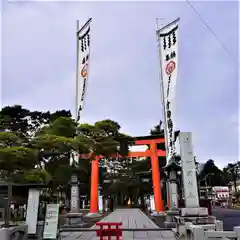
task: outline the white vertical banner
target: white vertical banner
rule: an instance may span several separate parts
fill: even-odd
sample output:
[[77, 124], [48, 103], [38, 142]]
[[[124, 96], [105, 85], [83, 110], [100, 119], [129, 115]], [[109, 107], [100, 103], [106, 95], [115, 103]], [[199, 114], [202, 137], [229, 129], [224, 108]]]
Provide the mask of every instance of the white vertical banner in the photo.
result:
[[[90, 27], [92, 19], [90, 18], [79, 30], [79, 21], [77, 21], [77, 30], [76, 34], [77, 46], [77, 58], [76, 81], [76, 117], [76, 122], [79, 122], [80, 118], [80, 113], [83, 108], [85, 97], [89, 70], [90, 48], [90, 37], [91, 29]], [[79, 185], [73, 186], [72, 182], [71, 191], [71, 212], [78, 212], [79, 208]], [[79, 156], [79, 152], [73, 151], [70, 157], [70, 165], [73, 165], [78, 162]]]
[[89, 71], [90, 48], [90, 43], [91, 23], [91, 19], [92, 21], [91, 17], [84, 25], [81, 29], [77, 31], [77, 69], [76, 90], [76, 120], [78, 121], [80, 117], [80, 112], [83, 108], [86, 91], [88, 77]]
[[179, 18], [165, 26], [157, 31], [157, 36], [159, 44], [159, 50], [161, 70], [161, 75], [162, 99], [164, 107], [164, 111], [165, 125], [164, 123], [165, 131], [165, 138], [167, 142], [167, 161], [169, 161], [171, 157], [175, 154], [174, 135], [176, 125], [175, 124], [174, 114], [175, 108], [175, 93], [177, 76], [178, 68], [178, 61], [179, 53], [178, 44], [179, 40], [178, 36], [179, 26]]
[[32, 234], [35, 235], [37, 230], [37, 221], [38, 215], [39, 199], [40, 193], [39, 189], [29, 189], [28, 202], [27, 206], [26, 223], [28, 226], [28, 234]]
[[59, 204], [47, 204], [47, 206], [45, 220], [44, 226], [43, 239], [57, 239], [58, 226], [59, 212]]

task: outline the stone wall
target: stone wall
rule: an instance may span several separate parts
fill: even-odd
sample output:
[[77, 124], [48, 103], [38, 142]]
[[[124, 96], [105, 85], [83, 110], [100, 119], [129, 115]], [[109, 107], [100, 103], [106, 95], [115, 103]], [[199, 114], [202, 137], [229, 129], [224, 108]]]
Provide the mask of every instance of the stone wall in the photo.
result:
[[15, 240], [28, 240], [28, 234], [27, 229], [28, 231], [27, 225], [23, 225], [19, 226], [14, 226], [7, 228], [0, 228], [0, 239], [3, 240], [10, 240], [14, 239]]

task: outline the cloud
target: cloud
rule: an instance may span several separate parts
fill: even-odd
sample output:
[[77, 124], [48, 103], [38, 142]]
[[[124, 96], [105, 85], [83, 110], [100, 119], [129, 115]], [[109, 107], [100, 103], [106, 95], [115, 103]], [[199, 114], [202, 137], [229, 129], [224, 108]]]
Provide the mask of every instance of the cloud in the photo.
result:
[[[75, 37], [76, 19], [83, 23], [91, 16], [93, 20], [92, 29], [92, 42], [89, 80], [84, 110], [82, 114], [82, 122], [92, 122], [105, 118], [111, 118], [118, 121], [122, 126], [124, 132], [135, 135], [147, 135], [152, 125], [157, 124], [162, 117], [158, 72], [159, 66], [155, 32], [156, 24], [156, 17], [165, 17], [165, 23], [179, 16], [181, 20], [180, 31], [180, 65], [177, 89], [177, 125], [182, 131], [193, 131], [194, 145], [197, 157], [204, 160], [214, 157], [219, 164], [224, 164], [226, 158], [235, 160], [238, 156], [238, 134], [235, 123], [231, 120], [233, 116], [238, 116], [238, 73], [232, 61], [221, 46], [188, 5], [184, 2], [148, 2], [123, 2], [60, 3], [34, 2], [17, 3], [4, 1], [3, 8], [3, 35], [2, 39], [3, 47], [2, 101], [4, 105], [19, 103], [30, 109], [53, 110], [64, 108], [74, 111], [75, 97], [76, 43]], [[238, 44], [237, 23], [238, 14], [235, 2], [197, 3], [193, 2], [195, 6], [227, 47], [233, 56], [237, 59]]]

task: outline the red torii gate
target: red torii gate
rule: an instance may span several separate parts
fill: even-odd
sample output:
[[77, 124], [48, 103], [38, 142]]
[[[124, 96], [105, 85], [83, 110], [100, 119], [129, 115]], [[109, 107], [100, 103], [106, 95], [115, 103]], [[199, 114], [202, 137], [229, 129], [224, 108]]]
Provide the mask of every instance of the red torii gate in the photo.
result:
[[[153, 139], [153, 136], [149, 136], [149, 139], [139, 139], [135, 140], [135, 145], [150, 145], [150, 149], [149, 149], [144, 152], [129, 152], [128, 157], [151, 157], [152, 177], [153, 190], [154, 194], [155, 210], [158, 212], [163, 212], [164, 210], [160, 180], [160, 173], [158, 157], [166, 157], [166, 155], [165, 151], [157, 149], [157, 144], [162, 143], [164, 143], [164, 137], [160, 137]], [[100, 156], [96, 156], [94, 160], [92, 160], [91, 169], [91, 182], [90, 205], [90, 213], [98, 213], [99, 209], [98, 204], [98, 197], [99, 175], [99, 162]]]

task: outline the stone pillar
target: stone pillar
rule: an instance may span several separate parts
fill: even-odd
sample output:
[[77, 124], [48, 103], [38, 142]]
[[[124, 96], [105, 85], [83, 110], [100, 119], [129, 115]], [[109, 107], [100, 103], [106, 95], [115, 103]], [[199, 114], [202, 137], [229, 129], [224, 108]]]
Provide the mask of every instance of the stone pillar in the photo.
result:
[[170, 181], [166, 180], [166, 202], [169, 210], [171, 208], [170, 199], [170, 195], [169, 188], [170, 190], [169, 182]]
[[169, 176], [170, 192], [170, 209], [175, 210], [179, 209], [178, 208], [178, 198], [177, 181], [177, 172], [175, 170], [171, 170], [173, 171], [170, 171]]
[[164, 223], [165, 227], [170, 228], [174, 228], [176, 227], [176, 223], [174, 221], [174, 217], [179, 215], [178, 203], [178, 199], [177, 180], [177, 173], [180, 167], [179, 166], [173, 158], [172, 161], [165, 167], [168, 173], [168, 178], [169, 186], [168, 190], [169, 198], [169, 211], [168, 211], [166, 216], [166, 220]]
[[71, 194], [70, 211], [72, 213], [78, 213], [79, 211], [80, 202], [79, 193], [79, 184], [77, 175], [72, 175], [71, 178]]
[[216, 218], [208, 215], [208, 208], [200, 208], [199, 205], [198, 184], [197, 183], [196, 168], [195, 161], [193, 151], [192, 140], [192, 136], [190, 132], [180, 132], [179, 136], [180, 146], [180, 151], [182, 167], [182, 174], [184, 191], [185, 203], [185, 208], [182, 208], [180, 212], [180, 220], [183, 221], [185, 220], [195, 222], [195, 224], [211, 224], [211, 227], [215, 228], [215, 224]]
[[[77, 174], [73, 174], [71, 177], [70, 181], [71, 191], [70, 208], [70, 213], [79, 213], [80, 201], [79, 192], [79, 180]], [[70, 154], [70, 163], [69, 161], [70, 166], [73, 165], [78, 162], [79, 158], [79, 156], [78, 152], [75, 152], [74, 150], [74, 152]]]
[[190, 132], [180, 132], [179, 136], [180, 146], [180, 151], [182, 166], [182, 174], [184, 191], [185, 201], [185, 207], [188, 208], [199, 208], [198, 183], [197, 185], [197, 183], [196, 168], [193, 151], [192, 140], [192, 136]]

